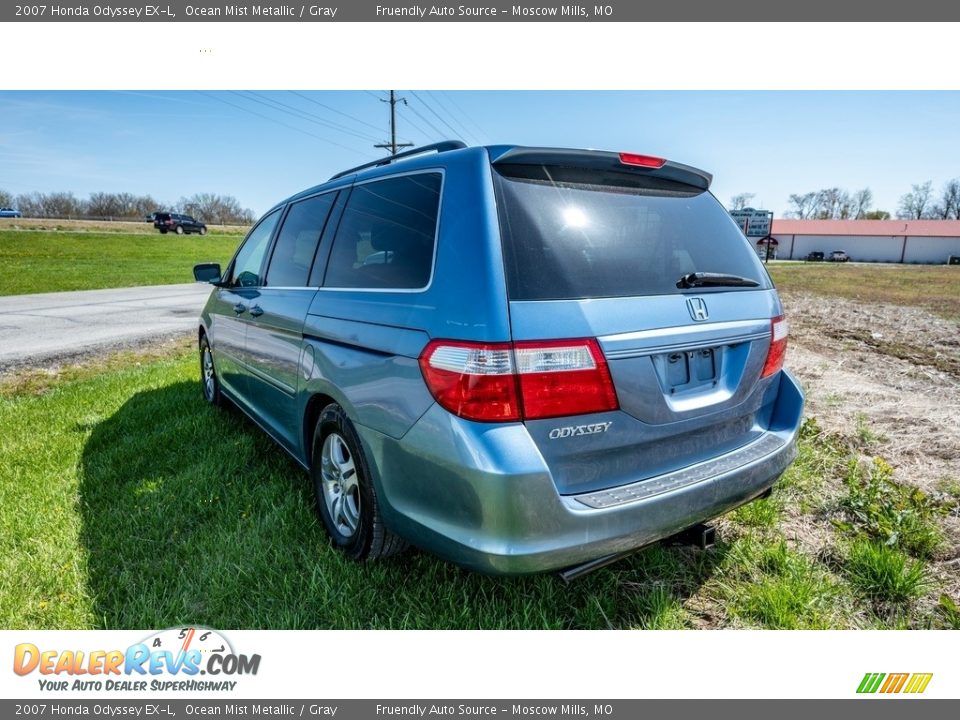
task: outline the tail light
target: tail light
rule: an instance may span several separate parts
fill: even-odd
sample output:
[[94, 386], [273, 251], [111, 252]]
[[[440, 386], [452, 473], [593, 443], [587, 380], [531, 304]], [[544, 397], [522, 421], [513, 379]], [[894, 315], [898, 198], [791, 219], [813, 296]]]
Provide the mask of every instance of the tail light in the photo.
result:
[[783, 315], [771, 319], [771, 341], [766, 360], [760, 378], [764, 378], [774, 374], [783, 368], [787, 346], [787, 342], [789, 327], [787, 320]]
[[419, 361], [428, 388], [441, 406], [460, 417], [471, 420], [494, 422], [529, 420], [616, 410], [618, 402], [607, 364], [598, 343], [593, 339], [488, 344], [441, 340], [431, 341], [421, 354]]

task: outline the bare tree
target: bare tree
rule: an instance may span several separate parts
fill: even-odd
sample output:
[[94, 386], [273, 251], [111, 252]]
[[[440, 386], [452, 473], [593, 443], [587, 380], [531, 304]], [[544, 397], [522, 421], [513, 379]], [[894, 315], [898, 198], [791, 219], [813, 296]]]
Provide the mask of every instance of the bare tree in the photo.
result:
[[212, 194], [198, 194], [188, 198], [182, 198], [176, 208], [166, 203], [159, 203], [149, 195], [141, 196], [125, 192], [118, 193], [100, 192], [91, 193], [87, 200], [78, 199], [70, 192], [39, 193], [35, 192], [14, 197], [0, 193], [0, 206], [18, 206], [25, 216], [42, 218], [47, 217], [81, 217], [142, 219], [145, 215], [163, 208], [175, 209], [197, 215], [214, 223], [249, 224], [255, 219], [252, 210], [242, 208], [237, 200], [231, 196], [223, 196]]
[[935, 217], [941, 219], [960, 219], [960, 178], [956, 178], [949, 181], [945, 184], [939, 201], [932, 207], [931, 214]]
[[821, 189], [816, 195], [815, 205], [813, 216], [818, 219], [848, 219], [852, 216], [853, 204], [849, 193], [837, 187]]
[[14, 196], [10, 193], [4, 190], [0, 189], [0, 207], [13, 207], [15, 203], [14, 202]]
[[755, 197], [755, 193], [741, 193], [731, 198], [731, 210], [742, 210], [746, 208], [750, 202]]
[[122, 216], [122, 210], [115, 194], [104, 192], [96, 192], [90, 194], [86, 208], [86, 214], [94, 217], [103, 218], [119, 217]]
[[800, 219], [808, 219], [814, 214], [816, 206], [817, 192], [810, 192], [802, 195], [796, 194], [790, 195], [789, 202], [792, 207], [788, 214], [792, 215]]
[[84, 214], [84, 203], [75, 197], [72, 192], [56, 192], [50, 193], [46, 196], [46, 203], [48, 214], [57, 217], [75, 217]]
[[873, 198], [872, 191], [868, 188], [864, 188], [854, 193], [852, 198], [853, 212], [854, 219], [864, 219], [866, 215], [870, 210]]
[[199, 193], [189, 197], [180, 198], [179, 205], [184, 212], [198, 217], [208, 223], [225, 224], [248, 224], [254, 220], [252, 211], [242, 208], [237, 200], [231, 196], [222, 196], [210, 193]]
[[932, 191], [932, 182], [928, 181], [919, 185], [916, 184], [912, 185], [912, 191], [906, 194], [901, 197], [897, 217], [901, 219], [922, 219], [930, 216]]

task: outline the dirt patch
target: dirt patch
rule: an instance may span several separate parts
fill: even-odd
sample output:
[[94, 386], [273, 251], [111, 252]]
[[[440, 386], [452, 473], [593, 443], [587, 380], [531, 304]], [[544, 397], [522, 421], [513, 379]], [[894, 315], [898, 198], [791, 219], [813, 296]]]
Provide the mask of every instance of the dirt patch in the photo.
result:
[[848, 300], [789, 293], [783, 297], [792, 326], [787, 365], [798, 375], [807, 393], [808, 414], [814, 415], [827, 430], [860, 437], [864, 445], [885, 457], [898, 468], [898, 479], [915, 485], [928, 492], [937, 492], [945, 482], [960, 479], [960, 324], [942, 319], [922, 309], [882, 304], [867, 305]]
[[[884, 304], [866, 304], [844, 299], [789, 293], [782, 295], [792, 327], [787, 365], [797, 375], [806, 391], [808, 416], [815, 416], [823, 430], [849, 437], [864, 455], [880, 455], [895, 467], [894, 479], [940, 497], [960, 482], [960, 323], [945, 320], [922, 309]], [[955, 597], [960, 593], [960, 519], [955, 512], [942, 520], [946, 543], [931, 567], [942, 590]], [[788, 512], [784, 531], [808, 551], [820, 556], [832, 553], [835, 538], [830, 529], [830, 513], [813, 521]], [[829, 507], [841, 490], [829, 484], [823, 488], [824, 505]]]

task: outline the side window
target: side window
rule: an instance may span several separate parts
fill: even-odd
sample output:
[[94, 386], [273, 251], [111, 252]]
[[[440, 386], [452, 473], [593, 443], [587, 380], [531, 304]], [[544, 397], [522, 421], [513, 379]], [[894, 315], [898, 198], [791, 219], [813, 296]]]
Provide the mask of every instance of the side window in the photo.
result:
[[234, 261], [230, 284], [235, 287], [256, 287], [263, 284], [260, 274], [265, 254], [275, 227], [280, 216], [280, 211], [278, 210], [263, 219], [248, 235]]
[[434, 253], [442, 176], [439, 172], [419, 173], [370, 182], [355, 186], [347, 203], [334, 240], [324, 284], [332, 288], [418, 289], [426, 287], [430, 278]]
[[300, 287], [306, 285], [312, 262], [330, 210], [336, 196], [336, 192], [331, 192], [323, 195], [305, 200], [292, 205], [282, 226], [275, 245], [266, 278], [266, 285], [277, 287]]

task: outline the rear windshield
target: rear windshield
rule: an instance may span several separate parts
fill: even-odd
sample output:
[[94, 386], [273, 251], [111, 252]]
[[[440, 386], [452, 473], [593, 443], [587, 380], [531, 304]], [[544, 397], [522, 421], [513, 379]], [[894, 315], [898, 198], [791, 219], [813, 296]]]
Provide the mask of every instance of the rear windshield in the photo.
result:
[[[500, 168], [495, 172], [508, 292], [511, 300], [545, 300], [673, 294], [685, 292], [677, 287], [679, 278], [694, 271], [738, 275], [758, 282], [761, 289], [770, 287], [764, 268], [737, 226], [710, 193], [679, 183], [640, 176], [565, 168], [517, 165]], [[696, 293], [741, 290], [746, 288], [700, 288]]]

